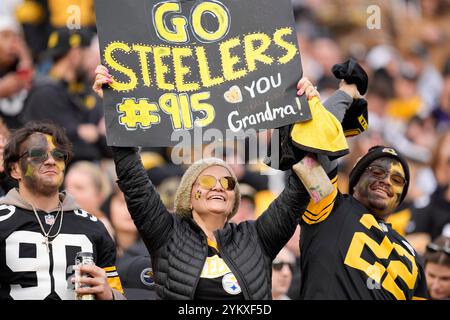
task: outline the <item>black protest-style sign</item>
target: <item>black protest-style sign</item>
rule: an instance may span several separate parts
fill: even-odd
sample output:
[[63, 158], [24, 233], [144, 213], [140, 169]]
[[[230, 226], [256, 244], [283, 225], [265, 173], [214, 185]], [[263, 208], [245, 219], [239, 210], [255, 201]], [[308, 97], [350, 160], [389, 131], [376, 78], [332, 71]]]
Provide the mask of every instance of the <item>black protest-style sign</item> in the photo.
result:
[[105, 89], [104, 100], [108, 144], [119, 146], [171, 146], [177, 143], [172, 137], [173, 133], [180, 130], [207, 129], [219, 129], [225, 140], [228, 133], [237, 133], [251, 128], [256, 129], [274, 128], [295, 122], [308, 120], [312, 117], [305, 97], [296, 97], [296, 85], [302, 74], [301, 63], [290, 0], [248, 0], [214, 0], [208, 1], [96, 0], [95, 5], [102, 61], [113, 77], [113, 82]]

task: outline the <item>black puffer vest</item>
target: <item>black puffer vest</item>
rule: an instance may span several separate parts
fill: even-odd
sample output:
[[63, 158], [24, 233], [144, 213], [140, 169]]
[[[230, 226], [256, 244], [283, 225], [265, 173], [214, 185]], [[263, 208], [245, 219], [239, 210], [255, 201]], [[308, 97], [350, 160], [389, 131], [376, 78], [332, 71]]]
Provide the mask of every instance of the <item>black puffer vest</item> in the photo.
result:
[[[163, 299], [193, 299], [203, 266], [206, 260], [208, 247], [206, 235], [192, 219], [169, 213], [164, 206], [145, 172], [135, 148], [123, 148], [113, 147], [119, 186], [124, 193], [128, 208], [151, 256], [157, 295]], [[281, 249], [293, 235], [300, 215], [305, 209], [309, 199], [303, 187], [296, 177], [291, 176], [284, 191], [256, 221], [244, 222], [238, 225], [227, 222], [224, 228], [215, 232], [216, 238], [222, 258], [236, 277], [241, 287], [245, 299], [271, 299], [271, 263]]]

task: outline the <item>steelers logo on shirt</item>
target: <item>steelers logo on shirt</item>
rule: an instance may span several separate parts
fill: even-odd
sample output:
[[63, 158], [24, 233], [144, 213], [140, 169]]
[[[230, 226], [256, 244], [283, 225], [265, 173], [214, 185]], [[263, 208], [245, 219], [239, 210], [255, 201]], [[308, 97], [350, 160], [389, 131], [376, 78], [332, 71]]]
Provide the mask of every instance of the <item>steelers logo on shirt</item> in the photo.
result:
[[236, 278], [233, 274], [234, 273], [229, 273], [225, 275], [224, 276], [222, 280], [222, 284], [225, 291], [229, 294], [233, 295], [237, 295], [241, 293], [242, 291], [240, 286]]

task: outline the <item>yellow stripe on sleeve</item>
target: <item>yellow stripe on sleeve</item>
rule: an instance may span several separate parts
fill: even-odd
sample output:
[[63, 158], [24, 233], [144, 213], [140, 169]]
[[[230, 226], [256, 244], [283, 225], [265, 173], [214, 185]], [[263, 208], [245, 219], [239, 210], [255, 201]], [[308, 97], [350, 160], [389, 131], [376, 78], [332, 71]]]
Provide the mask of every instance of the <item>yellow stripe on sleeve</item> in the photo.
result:
[[107, 280], [109, 285], [112, 289], [114, 289], [122, 294], [124, 294], [124, 293], [119, 275], [118, 276], [117, 270], [115, 266], [111, 266], [113, 267], [107, 267], [103, 268], [105, 271], [107, 276]]
[[116, 290], [117, 291], [122, 294], [124, 294], [124, 292], [121, 283], [120, 279], [117, 275], [117, 277], [109, 278], [107, 278], [108, 283], [111, 288]]
[[321, 222], [325, 220], [333, 210], [338, 191], [337, 184], [337, 176], [331, 180], [334, 188], [333, 192], [328, 196], [318, 203], [316, 203], [311, 199], [306, 210], [302, 215], [303, 221], [308, 224], [316, 224]]
[[102, 268], [106, 271], [104, 272], [112, 272], [117, 270], [115, 266], [111, 266], [113, 267], [108, 267]]

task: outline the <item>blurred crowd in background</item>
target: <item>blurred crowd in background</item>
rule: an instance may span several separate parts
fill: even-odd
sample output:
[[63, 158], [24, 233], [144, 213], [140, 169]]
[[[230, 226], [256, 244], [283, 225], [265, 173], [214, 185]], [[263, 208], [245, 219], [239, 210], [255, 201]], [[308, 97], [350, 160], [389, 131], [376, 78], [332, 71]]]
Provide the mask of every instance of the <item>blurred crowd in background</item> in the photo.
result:
[[[425, 255], [430, 243], [440, 236], [447, 237], [442, 245], [450, 255], [450, 145], [450, 0], [377, 0], [374, 8], [374, 0], [292, 0], [304, 75], [316, 84], [323, 100], [338, 88], [339, 82], [331, 72], [332, 66], [352, 57], [361, 63], [369, 75], [369, 89], [366, 96], [369, 110], [369, 130], [349, 141], [351, 153], [340, 160], [340, 191], [347, 192], [348, 175], [355, 161], [373, 145], [388, 145], [397, 148], [408, 160], [411, 172], [410, 188], [405, 202], [389, 220], [400, 234], [405, 235], [420, 255]], [[75, 157], [68, 170], [65, 185], [66, 190], [75, 197], [81, 207], [101, 219], [117, 243], [118, 265], [148, 254], [128, 213], [124, 199], [115, 182], [116, 177], [106, 142], [102, 103], [91, 90], [95, 67], [101, 62], [92, 0], [2, 0], [0, 4], [0, 133], [0, 155], [11, 131], [30, 120], [49, 119], [64, 127], [74, 146]], [[246, 155], [235, 154], [233, 159], [226, 159], [233, 167], [241, 185], [243, 199], [235, 222], [256, 218], [283, 188], [283, 174], [261, 175], [264, 165], [245, 165], [235, 159], [245, 159]], [[147, 148], [142, 151], [142, 160], [165, 205], [172, 209], [174, 195], [185, 167], [171, 162], [171, 148]], [[273, 270], [273, 284], [274, 298], [295, 299], [298, 294], [300, 249], [298, 245], [300, 229], [292, 240], [276, 259]], [[2, 195], [15, 185], [4, 175], [1, 160], [0, 168]], [[450, 298], [450, 264], [447, 258], [446, 295]], [[74, 24], [80, 24], [80, 29], [68, 30]], [[125, 273], [122, 275], [125, 288], [127, 281]]]

